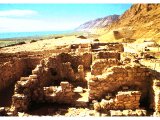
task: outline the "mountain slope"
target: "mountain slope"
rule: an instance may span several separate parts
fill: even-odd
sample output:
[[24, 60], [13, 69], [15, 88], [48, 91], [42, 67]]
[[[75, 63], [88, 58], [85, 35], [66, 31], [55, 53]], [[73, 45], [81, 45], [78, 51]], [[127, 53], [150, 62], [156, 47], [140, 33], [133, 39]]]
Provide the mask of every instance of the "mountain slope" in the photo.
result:
[[79, 31], [86, 31], [90, 32], [95, 30], [98, 29], [102, 29], [106, 27], [112, 23], [113, 22], [117, 20], [118, 20], [119, 16], [120, 15], [111, 15], [103, 18], [99, 18], [95, 20], [89, 21], [79, 26], [76, 30]]
[[105, 29], [105, 34], [100, 37], [99, 39], [103, 41], [113, 40], [130, 39], [134, 39], [140, 42], [141, 42], [146, 39], [154, 40], [158, 42], [160, 42], [160, 4], [133, 4], [130, 9], [125, 12], [119, 19], [107, 27]]

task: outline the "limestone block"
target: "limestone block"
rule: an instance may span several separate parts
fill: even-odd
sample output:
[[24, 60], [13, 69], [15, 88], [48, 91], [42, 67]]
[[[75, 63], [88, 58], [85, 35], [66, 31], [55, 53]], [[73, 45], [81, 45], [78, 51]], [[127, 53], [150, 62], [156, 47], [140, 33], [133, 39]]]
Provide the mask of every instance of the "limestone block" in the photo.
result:
[[69, 82], [65, 81], [66, 82], [61, 82], [60, 84], [62, 88], [62, 90], [64, 90], [69, 86]]
[[123, 114], [124, 116], [128, 116], [132, 114], [132, 110], [123, 110]]
[[136, 111], [131, 111], [133, 112], [129, 115], [132, 116], [137, 116], [137, 115]]
[[81, 93], [83, 92], [83, 88], [78, 86], [78, 87], [74, 89], [74, 92]]
[[20, 89], [30, 86], [30, 81], [28, 80], [26, 81], [17, 81], [17, 84], [16, 84], [18, 88], [19, 89]]
[[32, 69], [32, 74], [35, 75], [39, 73], [39, 70], [38, 69], [34, 69], [33, 71]]
[[101, 109], [101, 105], [97, 102], [93, 104], [95, 105], [93, 105], [94, 107], [95, 112], [96, 111], [100, 111]]
[[56, 91], [56, 95], [57, 94], [62, 92], [62, 87], [60, 86], [59, 85]]
[[121, 111], [119, 110], [110, 110], [111, 117], [112, 116], [122, 116], [123, 115]]
[[103, 99], [102, 99], [100, 103], [101, 109], [105, 110], [107, 105], [108, 105], [108, 104], [107, 100]]
[[22, 77], [21, 76], [20, 81], [27, 81], [29, 77]]
[[37, 75], [29, 75], [29, 80], [33, 79], [37, 79]]

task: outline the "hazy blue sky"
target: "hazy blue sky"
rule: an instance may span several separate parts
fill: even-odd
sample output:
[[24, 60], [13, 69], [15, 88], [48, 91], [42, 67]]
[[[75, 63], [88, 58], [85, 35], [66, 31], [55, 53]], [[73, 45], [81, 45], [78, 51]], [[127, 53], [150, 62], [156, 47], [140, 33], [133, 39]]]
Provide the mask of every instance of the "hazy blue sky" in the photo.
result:
[[77, 27], [87, 21], [106, 16], [116, 14], [120, 15], [124, 13], [126, 10], [130, 8], [131, 4], [0, 4], [0, 32], [16, 32], [37, 31], [54, 31], [67, 30], [71, 30]]

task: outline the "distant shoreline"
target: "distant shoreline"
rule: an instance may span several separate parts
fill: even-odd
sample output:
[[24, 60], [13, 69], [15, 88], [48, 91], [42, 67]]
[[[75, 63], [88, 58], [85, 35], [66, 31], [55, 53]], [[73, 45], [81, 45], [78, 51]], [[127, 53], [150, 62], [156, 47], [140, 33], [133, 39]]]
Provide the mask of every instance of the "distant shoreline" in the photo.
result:
[[75, 32], [73, 30], [69, 30], [67, 31], [47, 31], [33, 32], [10, 32], [0, 33], [0, 40], [7, 40], [18, 39], [33, 38], [39, 38], [43, 37], [52, 36], [64, 34], [70, 34]]
[[9, 47], [9, 46], [13, 46], [21, 44], [26, 44], [24, 43], [39, 41], [49, 39], [55, 39], [67, 36], [70, 36], [83, 35], [84, 32], [72, 31], [67, 31], [69, 32], [62, 31], [64, 32], [55, 33], [51, 32], [53, 33], [45, 34], [47, 35], [42, 34], [35, 36], [29, 36], [21, 37], [5, 38], [0, 38], [0, 48]]

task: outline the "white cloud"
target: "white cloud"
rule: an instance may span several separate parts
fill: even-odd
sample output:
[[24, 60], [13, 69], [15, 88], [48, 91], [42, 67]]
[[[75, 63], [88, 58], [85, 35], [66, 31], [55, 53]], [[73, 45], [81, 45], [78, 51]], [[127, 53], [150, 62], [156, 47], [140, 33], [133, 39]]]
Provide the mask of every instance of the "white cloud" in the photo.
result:
[[26, 32], [43, 31], [55, 31], [68, 30], [76, 28], [81, 23], [74, 21], [76, 22], [70, 21], [60, 21], [40, 19], [41, 20], [37, 19], [28, 19], [16, 18], [0, 17], [0, 30], [1, 34], [3, 32]]
[[[0, 32], [26, 32], [43, 31], [55, 31], [68, 30], [73, 29], [80, 25], [82, 23], [80, 23], [75, 20], [74, 22], [66, 19], [58, 19], [54, 18], [50, 19], [49, 18], [33, 19], [32, 16], [38, 14], [38, 12], [31, 10], [20, 10], [16, 9], [18, 10], [10, 10], [0, 11]], [[30, 17], [25, 17], [28, 16]]]
[[0, 11], [0, 16], [3, 17], [16, 17], [27, 16], [34, 15], [38, 14], [37, 11], [31, 10], [20, 10], [17, 9], [13, 10], [8, 10]]

